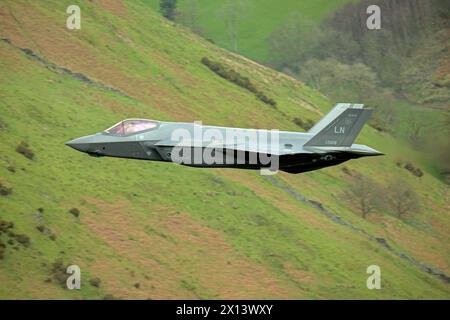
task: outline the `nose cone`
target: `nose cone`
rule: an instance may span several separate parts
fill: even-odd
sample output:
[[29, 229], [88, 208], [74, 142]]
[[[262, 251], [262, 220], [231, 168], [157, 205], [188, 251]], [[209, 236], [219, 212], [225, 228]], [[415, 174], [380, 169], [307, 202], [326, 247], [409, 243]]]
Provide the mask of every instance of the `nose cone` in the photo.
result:
[[73, 140], [66, 142], [65, 145], [69, 146], [75, 149], [76, 150], [83, 152], [88, 152], [94, 141], [93, 136], [84, 136], [86, 137], [77, 138]]

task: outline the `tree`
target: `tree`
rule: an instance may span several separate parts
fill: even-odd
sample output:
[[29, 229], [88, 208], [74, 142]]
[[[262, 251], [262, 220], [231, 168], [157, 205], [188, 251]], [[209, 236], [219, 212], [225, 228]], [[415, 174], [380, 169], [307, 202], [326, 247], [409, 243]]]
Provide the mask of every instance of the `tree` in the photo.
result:
[[298, 66], [299, 72], [295, 76], [310, 86], [320, 91], [330, 97], [333, 102], [340, 102], [349, 101], [362, 103], [376, 111], [371, 118], [370, 123], [373, 127], [380, 131], [390, 131], [395, 123], [396, 119], [395, 99], [394, 94], [391, 90], [381, 87], [376, 74], [371, 68], [362, 63], [348, 64], [344, 64], [333, 58], [330, 58], [322, 60], [312, 59], [303, 64]]
[[277, 68], [290, 67], [303, 63], [310, 57], [314, 56], [315, 53], [320, 54], [321, 50], [318, 50], [319, 43], [324, 36], [316, 24], [312, 21], [303, 17], [298, 13], [294, 13], [278, 28], [269, 36], [268, 43], [272, 62]]
[[388, 201], [391, 208], [397, 215], [401, 219], [405, 214], [419, 211], [420, 206], [418, 197], [414, 190], [407, 184], [397, 181], [390, 186], [387, 190], [388, 196]]
[[169, 20], [174, 20], [176, 16], [176, 10], [177, 0], [160, 0], [160, 11], [163, 16]]
[[426, 153], [432, 156], [435, 161], [436, 166], [444, 181], [445, 182], [450, 185], [450, 145], [448, 141], [448, 137], [450, 136], [450, 111], [447, 111], [447, 113], [443, 115], [443, 119], [434, 122], [431, 130], [427, 130], [426, 134], [421, 145], [421, 149]]
[[[442, 148], [440, 152], [438, 154], [438, 166], [443, 177], [445, 182], [450, 185], [450, 145], [447, 140], [440, 138], [445, 141], [441, 143]], [[444, 123], [444, 127], [443, 129], [444, 135], [448, 137], [450, 134], [450, 113], [448, 113]]]
[[200, 13], [199, 7], [198, 0], [186, 0], [182, 10], [178, 12], [177, 18], [177, 22], [187, 27], [197, 34], [202, 35], [203, 31], [198, 22], [198, 20]]
[[318, 58], [322, 59], [329, 58], [334, 58], [342, 62], [348, 64], [352, 64], [361, 61], [361, 53], [362, 51], [360, 45], [356, 41], [352, 39], [351, 35], [347, 33], [337, 31], [333, 29], [326, 27], [322, 26], [323, 34], [319, 48], [315, 54], [314, 58]]
[[360, 175], [354, 176], [354, 181], [350, 187], [344, 194], [344, 198], [356, 209], [360, 212], [361, 216], [365, 219], [368, 214], [372, 213], [379, 207], [379, 203], [381, 196], [381, 191], [378, 185], [374, 181], [367, 177]]
[[334, 59], [319, 60], [313, 59], [298, 67], [300, 71], [298, 77], [312, 87], [321, 91], [330, 97], [334, 102], [351, 101], [357, 101], [361, 103], [367, 103], [370, 97], [376, 96], [380, 92], [377, 88], [378, 84], [378, 80], [375, 73], [368, 67], [362, 63], [358, 63], [351, 65], [344, 64]]
[[409, 116], [408, 126], [409, 130], [408, 133], [408, 137], [411, 143], [417, 147], [418, 146], [419, 146], [423, 139], [424, 133], [424, 131], [426, 127], [426, 123], [420, 114], [419, 114], [415, 112], [411, 112]]
[[232, 51], [237, 52], [238, 50], [238, 34], [240, 23], [243, 18], [249, 10], [249, 5], [247, 1], [243, 0], [226, 0], [223, 6], [219, 10], [219, 14], [224, 21], [228, 37], [229, 37], [230, 45]]

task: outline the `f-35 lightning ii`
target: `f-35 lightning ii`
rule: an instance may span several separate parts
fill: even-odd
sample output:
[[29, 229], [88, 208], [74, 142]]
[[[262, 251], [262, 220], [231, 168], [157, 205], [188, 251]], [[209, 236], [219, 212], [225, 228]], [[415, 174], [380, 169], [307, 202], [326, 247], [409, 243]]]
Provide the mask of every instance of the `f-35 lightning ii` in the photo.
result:
[[75, 139], [66, 143], [70, 147], [96, 157], [112, 157], [171, 162], [194, 167], [219, 168], [261, 169], [273, 171], [279, 170], [294, 174], [315, 170], [339, 164], [349, 160], [369, 156], [377, 156], [383, 154], [367, 146], [353, 143], [373, 111], [360, 104], [339, 103], [306, 133], [272, 130], [250, 129], [211, 126], [206, 126], [196, 122], [192, 123], [168, 122], [143, 119], [128, 119], [120, 122], [103, 132]]

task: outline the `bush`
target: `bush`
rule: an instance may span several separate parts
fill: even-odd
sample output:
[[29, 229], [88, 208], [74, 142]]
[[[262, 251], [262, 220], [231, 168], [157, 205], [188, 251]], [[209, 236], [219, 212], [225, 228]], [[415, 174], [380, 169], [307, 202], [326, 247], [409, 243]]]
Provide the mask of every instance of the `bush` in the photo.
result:
[[418, 177], [422, 177], [424, 175], [423, 171], [419, 168], [415, 168], [411, 163], [407, 163], [404, 167], [405, 169], [409, 171], [414, 175]]
[[56, 240], [56, 236], [52, 231], [52, 230], [43, 225], [38, 225], [36, 228], [38, 231], [48, 236], [50, 240], [54, 241]]
[[313, 127], [314, 123], [311, 119], [304, 120], [298, 117], [293, 119], [293, 123], [305, 130], [307, 131]]
[[352, 176], [356, 175], [355, 171], [352, 170], [346, 167], [343, 167], [342, 170], [346, 175]]
[[201, 58], [201, 63], [208, 67], [212, 71], [221, 77], [255, 94], [256, 97], [263, 102], [274, 107], [276, 106], [276, 102], [272, 99], [267, 97], [264, 93], [260, 92], [250, 80], [250, 79], [242, 75], [236, 71], [231, 69], [223, 64], [211, 60], [206, 57]]
[[17, 242], [21, 244], [26, 247], [28, 247], [30, 244], [30, 238], [26, 235], [20, 234], [16, 234], [15, 238]]
[[27, 143], [23, 141], [17, 146], [16, 151], [19, 153], [23, 155], [27, 158], [31, 160], [34, 158], [34, 153], [29, 147], [28, 143]]
[[257, 92], [256, 95], [257, 98], [263, 102], [274, 107], [276, 106], [276, 102], [272, 99], [267, 97], [267, 96], [260, 92]]
[[89, 282], [91, 286], [99, 288], [101, 283], [101, 279], [99, 278], [93, 278], [89, 280]]
[[73, 208], [69, 210], [69, 213], [78, 218], [80, 214], [80, 212], [78, 208]]
[[5, 196], [11, 194], [13, 189], [4, 183], [0, 181], [0, 195], [1, 195]]
[[64, 288], [66, 288], [66, 282], [69, 276], [66, 272], [66, 266], [62, 259], [56, 259], [52, 265], [52, 267], [51, 271], [53, 279], [54, 279]]
[[13, 222], [9, 222], [4, 220], [0, 220], [0, 232], [5, 232], [5, 233], [10, 229], [14, 228], [14, 224]]
[[7, 127], [6, 123], [2, 120], [0, 118], [0, 130], [3, 130], [7, 128]]

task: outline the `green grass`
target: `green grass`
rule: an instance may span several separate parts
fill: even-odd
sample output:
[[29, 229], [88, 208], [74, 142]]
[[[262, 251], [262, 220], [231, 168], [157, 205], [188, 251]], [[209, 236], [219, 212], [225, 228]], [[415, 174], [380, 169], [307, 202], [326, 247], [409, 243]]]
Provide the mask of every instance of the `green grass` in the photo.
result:
[[[309, 1], [287, 0], [278, 1], [262, 0], [249, 0], [244, 2], [247, 9], [243, 12], [239, 22], [238, 35], [238, 52], [257, 61], [267, 62], [269, 58], [268, 52], [267, 39], [273, 31], [277, 29], [292, 13], [298, 13], [307, 18], [316, 21], [321, 20], [336, 9], [353, 0], [323, 0]], [[224, 0], [198, 0], [198, 24], [203, 30], [205, 37], [211, 39], [218, 45], [225, 48], [233, 49], [228, 35], [226, 25], [221, 15], [221, 9], [224, 5]], [[157, 12], [159, 9], [159, 0], [142, 0]], [[183, 12], [190, 2], [185, 0], [178, 0], [179, 11]]]
[[[62, 27], [64, 4], [57, 0], [38, 5], [17, 1], [7, 2], [5, 6], [14, 13], [15, 19], [6, 14], [0, 36], [10, 38], [14, 45], [29, 48], [53, 63], [87, 75], [92, 79], [124, 91], [130, 98], [90, 86], [70, 76], [53, 72], [1, 40], [0, 81], [0, 179], [13, 188], [12, 195], [0, 196], [0, 219], [14, 222], [16, 231], [31, 238], [30, 248], [17, 251], [9, 247], [0, 263], [0, 298], [102, 298], [108, 293], [120, 298], [363, 298], [374, 299], [433, 298], [448, 299], [450, 292], [447, 284], [407, 263], [367, 238], [333, 222], [308, 205], [300, 202], [256, 172], [186, 168], [173, 164], [106, 158], [92, 158], [66, 147], [64, 141], [102, 130], [124, 118], [133, 117], [186, 121], [202, 120], [204, 124], [298, 130], [292, 119], [298, 117], [316, 120], [331, 107], [325, 97], [295, 80], [230, 53], [162, 19], [142, 3], [125, 2], [126, 10], [110, 11], [88, 1], [80, 2], [83, 18], [82, 30], [71, 32]], [[385, 211], [364, 221], [340, 196], [350, 182], [339, 166], [302, 175], [279, 174], [276, 178], [297, 192], [318, 201], [344, 219], [374, 235], [383, 237], [418, 260], [438, 267], [449, 273], [447, 187], [427, 171], [420, 180], [394, 164], [398, 157], [405, 157], [418, 166], [423, 166], [422, 159], [404, 143], [367, 126], [358, 140], [386, 153], [385, 157], [349, 162], [346, 166], [376, 180], [385, 187], [393, 179], [401, 179], [416, 189], [426, 210], [402, 222]], [[247, 91], [217, 76], [199, 62], [205, 56], [225, 63], [252, 81], [261, 90], [278, 101], [275, 109], [264, 104]], [[82, 289], [75, 292], [62, 289], [55, 281], [49, 282], [51, 265], [58, 258], [82, 268]], [[366, 288], [366, 267], [377, 263], [382, 269], [382, 291], [371, 291]], [[31, 161], [14, 150], [21, 141], [26, 141], [36, 156]], [[35, 228], [43, 224], [57, 236], [54, 241]], [[99, 289], [88, 284], [90, 278], [101, 278]], [[29, 6], [41, 14], [27, 21]], [[80, 209], [79, 219], [69, 213], [70, 208]], [[38, 208], [45, 208], [42, 215], [37, 214]]]

